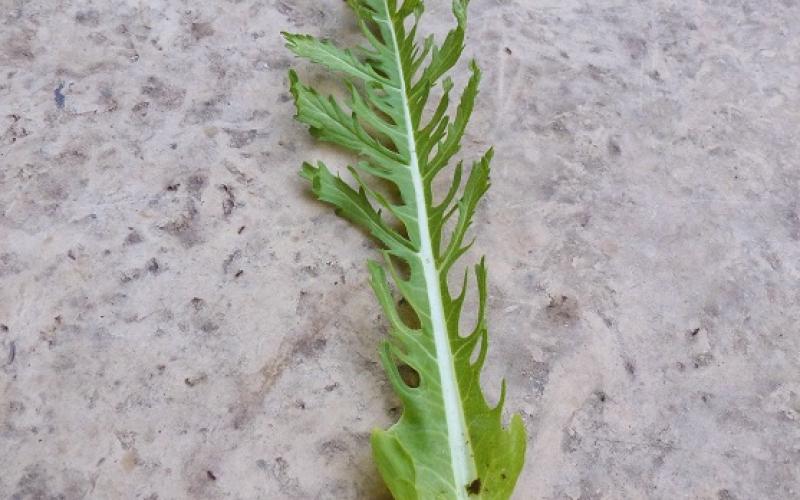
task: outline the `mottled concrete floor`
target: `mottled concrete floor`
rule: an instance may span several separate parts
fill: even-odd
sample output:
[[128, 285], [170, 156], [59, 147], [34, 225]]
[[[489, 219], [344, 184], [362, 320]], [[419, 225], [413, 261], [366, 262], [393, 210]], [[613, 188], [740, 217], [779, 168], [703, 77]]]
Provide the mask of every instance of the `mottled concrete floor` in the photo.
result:
[[[386, 499], [369, 454], [368, 432], [397, 418], [397, 405], [376, 362], [376, 347], [386, 328], [366, 282], [365, 259], [376, 254], [371, 243], [308, 196], [296, 170], [303, 159], [326, 158], [337, 165], [336, 151], [313, 142], [292, 117], [285, 72], [294, 63], [277, 35], [283, 29], [320, 34], [348, 44], [359, 39], [342, 0], [137, 1], [1, 0], [0, 24], [0, 497], [19, 499], [253, 499]], [[478, 250], [490, 258], [492, 350], [484, 381], [495, 396], [502, 376], [509, 382], [508, 409], [522, 413], [529, 432], [529, 455], [516, 499], [800, 499], [800, 148], [800, 3], [796, 0], [473, 0], [468, 48], [487, 73], [464, 153], [473, 156], [493, 143], [497, 149], [493, 186], [477, 220]], [[439, 32], [450, 21], [448, 0], [429, 0], [428, 26]], [[301, 74], [318, 82], [321, 74], [301, 63]]]

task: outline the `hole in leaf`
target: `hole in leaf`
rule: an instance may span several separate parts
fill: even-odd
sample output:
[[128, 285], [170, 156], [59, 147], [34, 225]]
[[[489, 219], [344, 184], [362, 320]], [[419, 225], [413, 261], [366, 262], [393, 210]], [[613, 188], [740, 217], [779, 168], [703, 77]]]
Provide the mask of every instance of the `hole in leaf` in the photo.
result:
[[[398, 153], [398, 147], [392, 139], [391, 137], [380, 131], [360, 115], [358, 115], [359, 124], [363, 127], [366, 132], [379, 143], [394, 153]], [[377, 117], [387, 123], [391, 124], [395, 124], [391, 117], [375, 106], [370, 106], [370, 108]], [[365, 102], [369, 102], [369, 97], [364, 93], [360, 93]], [[376, 93], [380, 94], [381, 92], [377, 91]]]
[[481, 333], [478, 333], [479, 338], [475, 344], [475, 345], [470, 356], [470, 364], [473, 365], [477, 362], [480, 356], [482, 349], [482, 342], [480, 338]]
[[402, 364], [398, 366], [398, 371], [401, 377], [406, 385], [411, 388], [415, 388], [419, 387], [420, 383], [420, 375], [415, 369], [410, 366], [406, 364]]
[[[380, 60], [368, 58], [366, 61], [373, 69], [377, 74], [383, 78], [388, 79], [389, 77], [388, 73], [382, 68], [380, 64]], [[373, 33], [378, 39], [382, 39], [380, 32], [374, 25], [370, 25], [370, 29]]]
[[[389, 203], [396, 206], [402, 206], [403, 201], [397, 185], [387, 180], [367, 174], [361, 176], [363, 181], [368, 184], [371, 189], [382, 196]], [[381, 212], [381, 217], [389, 227], [403, 237], [408, 239], [408, 233], [405, 224], [388, 209], [382, 205], [376, 200], [371, 198], [371, 202], [374, 207]]]
[[475, 275], [471, 267], [470, 258], [463, 257], [453, 266], [448, 277], [448, 287], [452, 295], [456, 296], [462, 292], [462, 290], [465, 268], [468, 272], [465, 297], [464, 302], [458, 317], [458, 332], [461, 337], [465, 337], [472, 333], [476, 326], [478, 321], [479, 302], [478, 291], [475, 281]]
[[411, 275], [411, 269], [407, 261], [394, 255], [389, 254], [389, 263], [393, 269], [397, 274], [399, 278], [405, 281], [409, 279]]
[[368, 175], [364, 178], [369, 179], [369, 183], [371, 187], [382, 194], [386, 199], [388, 201], [393, 204], [398, 205], [402, 203], [402, 198], [400, 194], [398, 186], [394, 183], [388, 180], [375, 176]]
[[480, 478], [477, 478], [465, 487], [469, 495], [479, 495], [481, 491], [481, 483]]
[[400, 318], [407, 327], [413, 329], [418, 329], [421, 327], [421, 323], [416, 312], [410, 304], [402, 297], [397, 304], [397, 310]]

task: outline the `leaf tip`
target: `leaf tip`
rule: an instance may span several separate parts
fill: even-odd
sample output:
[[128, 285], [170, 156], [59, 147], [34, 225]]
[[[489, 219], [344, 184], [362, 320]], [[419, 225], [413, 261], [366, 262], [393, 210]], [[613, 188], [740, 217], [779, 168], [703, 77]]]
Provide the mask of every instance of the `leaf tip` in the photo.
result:
[[296, 71], [293, 69], [289, 69], [288, 74], [290, 86], [290, 90], [294, 96], [297, 91], [297, 87], [299, 83], [299, 78]]
[[467, 8], [470, 0], [453, 0], [452, 8], [454, 16], [456, 17], [459, 26], [462, 27], [466, 24]]

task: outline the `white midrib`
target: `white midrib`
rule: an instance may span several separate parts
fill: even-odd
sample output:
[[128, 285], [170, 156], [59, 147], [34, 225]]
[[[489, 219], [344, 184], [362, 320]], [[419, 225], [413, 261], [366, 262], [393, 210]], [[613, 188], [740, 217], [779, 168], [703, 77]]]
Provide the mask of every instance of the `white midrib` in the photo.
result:
[[[476, 470], [466, 425], [445, 318], [439, 282], [439, 274], [433, 253], [423, 181], [416, 150], [416, 143], [398, 41], [392, 20], [387, 22], [391, 35], [400, 83], [399, 91], [402, 101], [408, 148], [410, 160], [409, 167], [414, 189], [420, 237], [420, 248], [418, 254], [422, 264], [429, 306], [444, 406], [455, 493], [458, 500], [467, 500], [466, 486], [476, 477]], [[388, 17], [390, 12], [387, 0], [383, 0]]]

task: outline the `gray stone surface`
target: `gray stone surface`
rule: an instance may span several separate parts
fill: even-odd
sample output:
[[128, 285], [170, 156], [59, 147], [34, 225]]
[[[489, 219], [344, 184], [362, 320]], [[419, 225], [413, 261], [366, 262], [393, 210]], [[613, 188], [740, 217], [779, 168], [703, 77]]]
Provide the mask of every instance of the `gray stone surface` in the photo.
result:
[[[310, 198], [295, 171], [303, 159], [325, 158], [340, 165], [335, 150], [313, 142], [292, 118], [285, 73], [292, 62], [277, 34], [282, 29], [320, 34], [348, 44], [359, 40], [350, 14], [341, 0], [141, 1], [2, 0], [0, 17], [0, 498], [285, 499], [386, 499], [370, 457], [368, 432], [397, 418], [397, 405], [376, 362], [376, 347], [386, 328], [366, 282], [364, 261], [376, 253], [364, 236]], [[493, 345], [484, 383], [495, 398], [501, 376], [509, 382], [508, 409], [522, 413], [529, 432], [529, 454], [516, 499], [800, 499], [800, 190], [800, 4], [795, 0], [729, 0], [683, 1], [473, 0], [468, 50], [486, 70], [483, 91], [463, 153], [474, 156], [493, 143], [497, 149], [492, 188], [477, 220], [478, 251], [489, 255]], [[429, 0], [428, 26], [439, 31], [450, 21], [447, 0]], [[304, 77], [322, 83], [322, 73], [298, 62]]]

